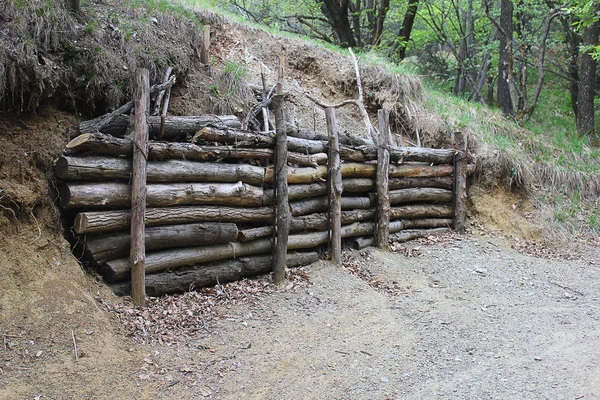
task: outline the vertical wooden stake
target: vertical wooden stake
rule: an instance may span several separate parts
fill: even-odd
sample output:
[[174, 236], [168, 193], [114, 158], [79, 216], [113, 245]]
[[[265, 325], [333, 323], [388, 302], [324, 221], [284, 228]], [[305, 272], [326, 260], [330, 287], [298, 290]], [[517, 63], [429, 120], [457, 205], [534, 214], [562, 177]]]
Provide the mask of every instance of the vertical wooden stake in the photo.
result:
[[133, 150], [131, 206], [131, 239], [130, 254], [132, 297], [135, 304], [139, 306], [145, 306], [145, 232], [146, 188], [146, 169], [148, 149], [148, 140], [149, 132], [147, 120], [150, 100], [149, 91], [149, 72], [145, 69], [138, 69], [135, 74], [134, 89], [134, 108], [135, 106]]
[[380, 131], [377, 155], [377, 183], [376, 181], [378, 202], [377, 207], [377, 225], [375, 242], [376, 246], [382, 249], [387, 249], [389, 241], [390, 202], [389, 195], [389, 164], [390, 160], [389, 145], [390, 145], [388, 132], [389, 130], [389, 111], [381, 109], [378, 112], [378, 130]]
[[210, 33], [211, 25], [204, 25], [203, 29], [202, 46], [201, 45], [200, 59], [201, 63], [205, 65], [210, 65], [210, 44], [211, 42], [210, 37]]
[[325, 111], [329, 137], [329, 153], [328, 157], [329, 163], [328, 167], [329, 173], [329, 188], [330, 210], [330, 242], [332, 262], [337, 265], [341, 265], [342, 261], [341, 224], [341, 198], [343, 189], [341, 171], [341, 164], [339, 150], [339, 135], [336, 118], [335, 108], [326, 108]]
[[284, 98], [282, 93], [283, 81], [283, 66], [284, 59], [280, 56], [280, 64], [278, 70], [278, 76], [277, 93], [273, 98], [273, 102], [276, 124], [275, 174], [276, 184], [275, 192], [276, 196], [275, 228], [276, 232], [275, 243], [275, 253], [273, 259], [273, 276], [275, 284], [282, 285], [285, 280], [285, 271], [289, 230], [291, 215], [289, 207], [288, 195], [287, 172], [287, 130], [284, 109]]
[[458, 150], [455, 154], [454, 163], [454, 192], [453, 201], [454, 205], [453, 222], [453, 229], [460, 234], [464, 234], [465, 230], [466, 214], [466, 202], [467, 194], [466, 189], [467, 167], [467, 147], [465, 138], [462, 132], [455, 132], [455, 142]]

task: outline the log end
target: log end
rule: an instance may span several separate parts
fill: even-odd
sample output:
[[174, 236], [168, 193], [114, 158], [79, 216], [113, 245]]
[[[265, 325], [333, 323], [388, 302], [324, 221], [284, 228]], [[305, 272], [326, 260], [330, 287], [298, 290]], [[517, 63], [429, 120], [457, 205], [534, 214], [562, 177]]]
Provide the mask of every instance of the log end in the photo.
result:
[[69, 164], [67, 158], [63, 156], [60, 156], [55, 162], [55, 172], [57, 177], [64, 180], [67, 179], [68, 169]]
[[89, 133], [83, 133], [70, 141], [66, 146], [66, 149], [72, 149], [76, 148], [89, 141], [89, 140], [92, 135]]
[[69, 208], [70, 204], [71, 197], [71, 193], [69, 185], [65, 184], [62, 184], [59, 189], [60, 203], [63, 208]]
[[75, 218], [74, 223], [74, 232], [77, 234], [82, 234], [87, 233], [88, 224], [88, 220], [87, 216], [83, 213], [78, 213]]

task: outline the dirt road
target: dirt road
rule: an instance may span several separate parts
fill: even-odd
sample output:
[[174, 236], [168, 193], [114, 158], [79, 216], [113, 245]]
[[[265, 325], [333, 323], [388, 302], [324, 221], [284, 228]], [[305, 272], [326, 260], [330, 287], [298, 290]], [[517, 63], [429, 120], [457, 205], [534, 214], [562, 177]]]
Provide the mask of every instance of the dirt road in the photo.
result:
[[[207, 332], [192, 338], [183, 338], [178, 346], [156, 344], [134, 345], [128, 354], [138, 357], [113, 370], [97, 351], [87, 363], [94, 378], [79, 397], [76, 390], [60, 393], [60, 384], [69, 386], [87, 378], [78, 374], [54, 377], [60, 381], [36, 389], [42, 398], [86, 398], [350, 399], [600, 399], [600, 269], [598, 248], [588, 248], [574, 261], [540, 259], [521, 254], [510, 248], [504, 239], [468, 236], [426, 245], [416, 243], [406, 246], [417, 250], [386, 253], [371, 249], [350, 255], [347, 265], [356, 265], [366, 279], [323, 262], [315, 264], [308, 269], [311, 285], [259, 295], [249, 304], [222, 306], [220, 319], [213, 321]], [[5, 383], [14, 383], [15, 376], [5, 369]], [[21, 380], [21, 393], [27, 393]]]
[[[471, 237], [422, 247], [416, 257], [370, 250], [366, 266], [383, 282], [398, 289], [395, 296], [378, 290], [344, 270], [321, 263], [309, 268], [312, 286], [291, 292], [281, 292], [261, 298], [256, 306], [228, 309], [229, 318], [221, 321], [208, 337], [190, 345], [210, 349], [187, 353], [183, 348], [161, 353], [159, 358], [171, 366], [184, 365], [190, 370], [203, 369], [202, 379], [187, 379], [184, 375], [179, 383], [159, 390], [157, 394], [165, 398], [203, 396], [208, 398], [305, 399], [600, 399], [600, 267], [585, 261], [551, 261], [522, 255], [511, 249], [504, 240]], [[593, 263], [594, 249], [582, 257]]]

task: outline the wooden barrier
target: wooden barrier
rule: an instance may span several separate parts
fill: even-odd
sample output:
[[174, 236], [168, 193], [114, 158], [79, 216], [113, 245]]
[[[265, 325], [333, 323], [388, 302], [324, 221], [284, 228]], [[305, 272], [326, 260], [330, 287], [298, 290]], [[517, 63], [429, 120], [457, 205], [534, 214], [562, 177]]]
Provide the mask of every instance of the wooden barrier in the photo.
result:
[[[465, 199], [466, 175], [473, 167], [466, 164], [466, 148], [459, 143], [461, 150], [400, 147], [337, 133], [333, 110], [327, 110], [329, 134], [287, 128], [279, 112], [278, 134], [287, 132], [287, 151], [277, 150], [275, 137], [266, 133], [243, 130], [234, 116], [170, 117], [165, 118], [164, 139], [171, 140], [193, 135], [192, 143], [149, 140], [147, 147], [147, 193], [143, 241], [145, 249], [145, 287], [149, 295], [172, 293], [270, 271], [275, 264], [279, 280], [283, 275], [283, 268], [313, 263], [326, 245], [331, 245], [332, 262], [340, 264], [342, 243], [358, 248], [375, 244], [385, 249], [389, 240], [405, 240], [464, 225], [464, 214], [455, 206]], [[69, 228], [83, 246], [85, 258], [95, 266], [118, 293], [130, 293], [131, 262], [128, 258], [132, 230], [130, 210], [133, 144], [125, 137], [125, 116], [108, 117], [100, 132], [83, 133], [67, 144], [64, 155], [56, 161], [56, 174], [60, 182], [60, 204], [72, 217]], [[157, 137], [157, 120], [147, 117], [151, 137]], [[379, 132], [388, 132], [383, 111]], [[277, 232], [284, 233], [288, 227], [289, 235], [275, 239]], [[281, 245], [274, 258], [273, 247], [278, 241]]]

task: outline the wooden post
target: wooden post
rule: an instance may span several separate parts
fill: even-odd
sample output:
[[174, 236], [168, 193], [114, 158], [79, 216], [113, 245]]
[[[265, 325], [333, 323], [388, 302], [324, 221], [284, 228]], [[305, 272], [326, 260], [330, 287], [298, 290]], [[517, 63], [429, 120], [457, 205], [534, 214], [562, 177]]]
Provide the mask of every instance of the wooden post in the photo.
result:
[[285, 279], [285, 269], [288, 243], [289, 229], [291, 217], [289, 206], [288, 194], [287, 171], [287, 130], [284, 111], [284, 98], [282, 93], [283, 81], [283, 72], [284, 58], [280, 56], [278, 72], [277, 94], [273, 98], [273, 102], [276, 124], [275, 174], [276, 184], [276, 191], [275, 226], [276, 230], [275, 245], [275, 253], [273, 259], [273, 277], [275, 284], [282, 285]]
[[455, 142], [458, 150], [455, 155], [454, 162], [454, 192], [453, 201], [454, 205], [453, 220], [453, 229], [460, 234], [464, 234], [465, 230], [466, 212], [466, 199], [467, 195], [466, 190], [467, 166], [467, 147], [465, 138], [462, 132], [455, 132]]
[[74, 13], [78, 13], [80, 10], [80, 0], [72, 0], [70, 1], [71, 9]]
[[341, 198], [343, 189], [339, 149], [339, 136], [336, 119], [335, 108], [326, 108], [325, 111], [329, 137], [329, 167], [329, 188], [330, 210], [330, 236], [331, 258], [333, 263], [337, 265], [341, 265], [342, 261], [341, 224]]
[[132, 176], [131, 201], [131, 236], [130, 255], [132, 296], [134, 303], [138, 306], [145, 306], [145, 229], [146, 191], [146, 170], [149, 130], [147, 120], [149, 109], [149, 72], [145, 69], [138, 69], [135, 74], [134, 89], [134, 99], [135, 105]]
[[210, 65], [210, 31], [211, 25], [204, 25], [203, 29], [202, 46], [201, 45], [200, 59], [201, 63], [205, 65]]
[[389, 166], [390, 158], [389, 145], [390, 145], [388, 132], [389, 128], [389, 111], [381, 109], [378, 112], [378, 129], [380, 133], [377, 154], [377, 184], [376, 182], [378, 200], [377, 209], [377, 221], [376, 238], [375, 242], [376, 246], [382, 249], [387, 249], [389, 241], [390, 202], [389, 193]]

